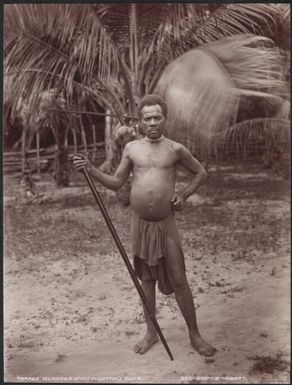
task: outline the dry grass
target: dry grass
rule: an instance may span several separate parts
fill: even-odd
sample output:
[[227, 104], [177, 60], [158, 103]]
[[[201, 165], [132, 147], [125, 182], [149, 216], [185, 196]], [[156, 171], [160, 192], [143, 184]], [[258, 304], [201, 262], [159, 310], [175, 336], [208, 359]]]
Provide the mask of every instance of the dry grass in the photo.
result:
[[274, 374], [274, 372], [279, 371], [285, 371], [288, 367], [288, 363], [287, 361], [282, 359], [282, 356], [283, 355], [279, 354], [275, 357], [267, 356], [253, 356], [248, 358], [255, 361], [256, 361], [253, 365], [250, 370], [250, 375], [266, 373], [270, 374]]

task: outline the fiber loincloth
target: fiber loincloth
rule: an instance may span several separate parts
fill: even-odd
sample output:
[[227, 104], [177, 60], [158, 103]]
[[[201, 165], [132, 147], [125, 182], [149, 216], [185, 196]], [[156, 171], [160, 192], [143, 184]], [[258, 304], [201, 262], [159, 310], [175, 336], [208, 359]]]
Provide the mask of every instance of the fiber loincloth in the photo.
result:
[[158, 281], [158, 289], [164, 294], [170, 294], [174, 292], [170, 282], [166, 266], [167, 250], [167, 237], [170, 237], [183, 255], [181, 241], [177, 228], [174, 216], [172, 215], [160, 221], [148, 221], [141, 218], [133, 211], [131, 227], [132, 243], [132, 251], [134, 259], [134, 269], [136, 274], [140, 280], [145, 280], [150, 279]]

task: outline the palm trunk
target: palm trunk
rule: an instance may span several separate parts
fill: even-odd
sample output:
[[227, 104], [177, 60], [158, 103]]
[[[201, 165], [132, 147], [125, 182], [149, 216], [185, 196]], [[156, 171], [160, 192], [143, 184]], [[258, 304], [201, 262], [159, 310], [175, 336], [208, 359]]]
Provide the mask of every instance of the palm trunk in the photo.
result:
[[76, 155], [78, 151], [77, 144], [77, 138], [75, 129], [71, 126], [71, 130], [73, 138], [74, 148], [74, 154]]
[[113, 136], [116, 128], [119, 126], [119, 122], [118, 125], [110, 116], [106, 116], [105, 123], [105, 155], [106, 159], [105, 160], [99, 168], [102, 171], [109, 174], [113, 173], [115, 170], [120, 161], [121, 157], [121, 152], [118, 147], [114, 140]]
[[96, 135], [95, 126], [93, 125], [91, 125], [92, 130], [93, 142], [93, 151], [92, 160], [95, 161], [96, 155]]
[[77, 139], [76, 130], [74, 126], [73, 127], [73, 123], [72, 114], [68, 114], [69, 122], [69, 124], [68, 135], [70, 130], [71, 130], [73, 138], [74, 150], [74, 155], [76, 155], [78, 151], [77, 143]]
[[112, 119], [108, 116], [106, 116], [105, 133], [105, 152], [106, 158], [104, 162], [100, 167], [101, 171], [108, 173], [111, 173], [114, 169], [114, 142], [112, 132]]
[[[130, 69], [127, 65], [122, 54], [119, 55], [120, 74], [124, 82], [125, 92], [128, 98], [128, 113], [132, 116], [134, 116], [136, 112], [136, 108], [134, 95], [138, 94], [138, 59], [139, 52], [138, 51], [137, 24], [136, 3], [131, 5], [130, 32], [129, 49]], [[113, 173], [121, 160], [122, 150], [115, 142], [113, 139], [113, 135], [117, 126], [109, 117], [106, 117], [105, 138], [105, 144], [106, 160], [100, 167], [101, 170], [108, 173]], [[119, 119], [121, 125], [121, 119]]]
[[40, 134], [39, 129], [38, 127], [36, 134], [36, 147], [37, 155], [36, 153], [37, 157], [37, 174], [39, 178], [40, 176]]
[[[122, 55], [119, 56], [119, 61], [121, 73], [121, 76], [124, 81], [125, 92], [128, 98], [128, 112], [131, 116], [135, 116], [136, 108], [134, 97], [135, 91], [137, 91], [138, 69], [138, 50], [136, 14], [136, 4], [131, 4], [132, 16], [130, 20], [130, 32], [129, 51], [130, 67], [129, 69]], [[113, 127], [112, 121], [106, 117], [105, 140], [105, 144], [106, 160], [100, 167], [101, 170], [108, 173], [112, 173], [116, 168], [121, 160], [122, 150], [115, 142], [113, 139], [113, 135], [117, 126]]]
[[55, 182], [58, 187], [65, 187], [69, 186], [70, 178], [70, 164], [68, 158], [68, 149], [66, 149], [65, 144], [65, 133], [63, 129], [59, 127], [56, 130], [56, 145], [57, 147], [55, 163]]
[[88, 151], [86, 135], [82, 119], [81, 114], [79, 118], [81, 134], [82, 142], [84, 146], [84, 154], [87, 158], [88, 154]]
[[23, 128], [22, 135], [22, 139], [21, 143], [22, 147], [21, 146], [21, 151], [22, 157], [21, 155], [22, 161], [22, 173], [23, 175], [26, 167], [26, 130], [27, 129]]

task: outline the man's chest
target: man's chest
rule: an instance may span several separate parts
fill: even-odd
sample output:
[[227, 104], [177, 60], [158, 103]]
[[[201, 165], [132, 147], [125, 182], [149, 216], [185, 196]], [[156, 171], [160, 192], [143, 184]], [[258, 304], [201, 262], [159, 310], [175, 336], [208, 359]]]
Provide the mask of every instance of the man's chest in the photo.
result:
[[172, 147], [166, 144], [162, 145], [163, 144], [159, 145], [147, 143], [145, 144], [140, 144], [131, 152], [130, 156], [135, 168], [146, 168], [154, 166], [158, 168], [170, 168], [175, 166], [177, 161], [177, 156], [175, 152]]

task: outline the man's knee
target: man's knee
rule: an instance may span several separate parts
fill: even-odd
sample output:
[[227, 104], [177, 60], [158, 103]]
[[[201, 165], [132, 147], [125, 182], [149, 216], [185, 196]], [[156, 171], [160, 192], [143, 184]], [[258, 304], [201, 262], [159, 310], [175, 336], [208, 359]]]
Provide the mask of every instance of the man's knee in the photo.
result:
[[187, 275], [183, 272], [179, 272], [181, 273], [176, 273], [171, 275], [170, 280], [173, 288], [175, 292], [178, 291], [183, 291], [187, 288], [188, 284], [186, 276]]

